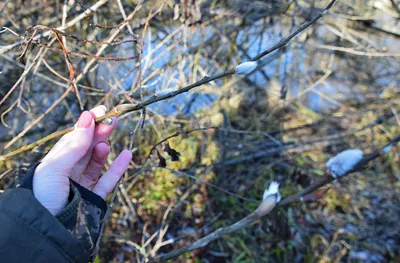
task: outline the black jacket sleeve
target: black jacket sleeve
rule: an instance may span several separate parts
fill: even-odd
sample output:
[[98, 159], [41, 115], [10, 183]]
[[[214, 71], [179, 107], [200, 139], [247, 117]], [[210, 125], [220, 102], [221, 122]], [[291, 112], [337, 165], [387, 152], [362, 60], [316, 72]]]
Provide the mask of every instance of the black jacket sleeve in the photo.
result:
[[72, 181], [70, 183], [71, 189], [68, 206], [55, 217], [35, 199], [32, 189], [32, 180], [35, 169], [38, 164], [34, 164], [22, 177], [18, 176], [15, 187], [6, 190], [0, 196], [0, 262], [82, 262], [86, 263], [92, 260], [95, 246], [107, 207], [105, 201], [100, 197], [83, 187]]

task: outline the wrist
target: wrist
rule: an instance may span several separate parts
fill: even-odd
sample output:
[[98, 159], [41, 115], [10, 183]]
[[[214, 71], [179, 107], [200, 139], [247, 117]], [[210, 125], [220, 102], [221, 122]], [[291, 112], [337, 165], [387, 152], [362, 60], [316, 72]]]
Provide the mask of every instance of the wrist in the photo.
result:
[[37, 168], [33, 177], [32, 186], [33, 193], [35, 197], [51, 214], [56, 215], [62, 211], [67, 205], [70, 191], [69, 178], [65, 176], [51, 174], [42, 170], [41, 163]]

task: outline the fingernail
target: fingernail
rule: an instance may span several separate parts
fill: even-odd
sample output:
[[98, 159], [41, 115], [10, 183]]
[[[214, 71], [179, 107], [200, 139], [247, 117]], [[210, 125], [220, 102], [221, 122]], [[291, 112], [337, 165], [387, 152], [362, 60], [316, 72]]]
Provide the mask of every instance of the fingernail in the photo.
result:
[[109, 142], [104, 140], [102, 141], [101, 141], [97, 144], [103, 143], [108, 144], [106, 145], [110, 146]]
[[107, 112], [107, 107], [103, 105], [98, 106], [104, 109], [104, 112]]
[[87, 128], [91, 125], [93, 117], [92, 116], [90, 112], [86, 111], [84, 111], [81, 115], [78, 121], [77, 127], [80, 128]]
[[95, 113], [91, 111], [89, 111], [89, 112], [94, 120], [95, 119], [97, 118]]

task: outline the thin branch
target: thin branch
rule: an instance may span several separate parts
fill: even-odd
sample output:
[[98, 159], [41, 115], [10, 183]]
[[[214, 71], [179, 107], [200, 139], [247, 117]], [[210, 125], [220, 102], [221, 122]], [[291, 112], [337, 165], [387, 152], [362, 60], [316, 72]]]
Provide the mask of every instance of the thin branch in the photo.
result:
[[[100, 0], [87, 9], [79, 15], [70, 21], [64, 26], [59, 27], [56, 29], [61, 31], [66, 29], [74, 25], [91, 14], [92, 12], [96, 12], [98, 8], [99, 8], [109, 1], [107, 0]], [[23, 41], [19, 41], [15, 43], [7, 46], [0, 47], [0, 54], [7, 52], [10, 50], [23, 44]], [[35, 36], [34, 40], [40, 39], [38, 38], [43, 37], [49, 36], [51, 32], [47, 31], [48, 32], [45, 32], [41, 35]]]
[[[38, 123], [64, 99], [69, 93], [73, 89], [69, 88], [61, 95], [61, 97], [54, 102], [51, 106], [32, 123], [29, 125], [9, 142], [6, 145], [3, 150], [7, 149], [23, 136], [27, 132]], [[127, 21], [125, 21], [114, 31], [112, 33], [107, 40], [107, 42], [112, 42], [126, 25], [133, 17], [139, 9], [135, 7], [135, 9], [128, 17]], [[76, 78], [77, 83], [80, 81], [93, 65], [96, 61], [96, 59], [91, 59], [85, 66], [83, 70]], [[101, 55], [104, 51], [108, 45], [102, 45], [97, 52], [96, 55], [97, 56]], [[33, 144], [25, 146], [27, 150], [34, 148]], [[10, 153], [6, 155], [9, 157], [15, 155]], [[42, 138], [42, 143], [49, 141]], [[60, 133], [65, 132], [64, 134], [70, 131], [63, 130], [65, 131], [60, 131]], [[19, 153], [26, 151], [20, 151], [21, 149], [15, 151]], [[4, 156], [0, 156], [0, 160], [4, 160]], [[104, 120], [109, 117], [105, 117], [98, 121]], [[117, 116], [116, 114], [112, 116]]]
[[39, 29], [44, 30], [48, 30], [58, 34], [66, 37], [71, 38], [80, 42], [83, 42], [84, 44], [88, 43], [98, 45], [120, 45], [126, 43], [128, 43], [137, 42], [138, 38], [138, 36], [134, 34], [132, 34], [132, 39], [125, 40], [121, 41], [101, 41], [82, 39], [80, 38], [71, 34], [68, 34], [57, 29], [43, 25], [37, 25], [27, 29], [28, 30], [26, 31]]
[[[103, 116], [96, 119], [96, 122], [99, 122], [105, 119], [116, 116], [120, 116], [128, 113], [136, 111], [141, 110], [151, 104], [174, 97], [178, 95], [189, 91], [194, 88], [218, 79], [232, 75], [236, 73], [235, 68], [229, 70], [215, 75], [210, 77], [208, 75], [199, 81], [170, 93], [166, 94], [162, 96], [154, 96], [149, 99], [145, 101], [135, 105], [127, 104], [118, 105], [112, 110]], [[259, 59], [270, 53], [275, 50], [286, 45], [291, 39], [314, 23], [324, 15], [327, 11], [333, 5], [336, 0], [331, 0], [328, 5], [324, 8], [322, 12], [309, 22], [303, 25], [297, 30], [282, 41], [273, 47], [263, 52], [251, 60], [255, 61]], [[33, 146], [27, 145], [23, 146], [24, 150], [18, 149], [15, 154], [12, 152], [4, 156], [0, 156], [0, 161], [10, 157], [25, 151], [33, 148], [38, 145]], [[127, 19], [128, 22], [137, 10], [135, 9]], [[11, 144], [11, 142], [6, 145], [5, 149], [7, 149]], [[125, 23], [118, 28], [121, 29], [127, 24]], [[46, 143], [45, 137], [41, 141]], [[113, 37], [117, 36], [114, 32]], [[120, 32], [117, 29], [116, 33]], [[11, 141], [15, 143], [15, 140]], [[78, 78], [77, 83], [79, 80], [79, 76]]]
[[[220, 228], [208, 235], [196, 241], [190, 245], [184, 247], [170, 252], [155, 258], [149, 262], [160, 262], [169, 260], [177, 257], [189, 251], [199, 248], [204, 247], [213, 241], [225, 235], [232, 233], [249, 226], [257, 222], [260, 218], [257, 212], [261, 205], [256, 210], [249, 215], [237, 222], [231, 225], [226, 227]], [[272, 211], [276, 204], [276, 197], [271, 196], [267, 198], [271, 200], [263, 200], [268, 202], [269, 207], [263, 209], [267, 209], [266, 214]]]
[[[154, 258], [152, 262], [160, 262], [175, 258], [189, 251], [206, 246], [211, 242], [226, 235], [249, 226], [257, 222], [260, 218], [257, 213], [258, 207], [257, 210], [252, 213], [241, 220], [227, 227], [221, 228], [187, 246], [170, 252], [161, 256]], [[276, 207], [283, 207], [291, 204], [300, 201], [302, 197], [335, 180], [335, 178], [326, 173], [322, 179], [303, 190], [291, 196], [284, 199], [275, 206], [275, 204], [270, 208], [268, 212], [262, 215], [262, 217], [266, 215]], [[342, 177], [358, 171], [362, 170], [365, 165], [376, 158], [385, 154], [400, 141], [400, 134], [380, 149], [375, 151], [361, 159], [355, 167], [344, 175]]]
[[143, 165], [144, 166], [150, 157], [152, 152], [161, 144], [167, 141], [172, 138], [182, 135], [187, 135], [193, 132], [198, 131], [216, 130], [219, 128], [217, 127], [205, 127], [201, 128], [197, 128], [190, 130], [185, 131], [177, 132], [165, 138], [158, 142], [150, 149], [149, 153], [144, 162]]
[[[375, 159], [388, 153], [392, 147], [396, 146], [396, 145], [400, 140], [400, 134], [380, 149], [374, 151], [370, 154], [361, 159], [353, 169], [341, 177], [343, 177], [355, 172], [361, 171], [366, 164]], [[324, 177], [317, 182], [309, 186], [303, 190], [281, 201], [278, 205], [280, 207], [285, 206], [294, 202], [300, 201], [301, 197], [308, 194], [313, 192], [317, 189], [335, 180], [333, 177], [326, 173], [325, 173]]]
[[147, 108], [145, 108], [143, 109], [142, 109], [139, 122], [137, 124], [132, 132], [130, 132], [130, 137], [129, 150], [132, 151], [133, 147], [134, 137], [135, 139], [136, 133], [139, 127], [143, 128], [145, 120], [145, 110]]
[[[61, 34], [64, 37], [69, 37], [81, 42], [85, 43], [89, 43], [97, 45], [120, 45], [126, 43], [137, 42], [137, 36], [134, 36], [134, 38], [129, 40], [119, 41], [97, 41], [81, 39], [75, 36], [68, 34], [62, 32], [56, 29], [41, 25], [37, 25], [26, 30], [28, 31], [34, 29], [32, 35], [27, 42], [23, 51], [21, 55], [16, 59], [22, 59], [25, 55], [31, 43], [37, 46], [46, 48], [53, 51], [62, 53], [66, 56], [71, 56], [87, 58], [105, 61], [124, 61], [134, 59], [140, 57], [137, 55], [121, 58], [123, 57], [105, 57], [87, 54], [77, 53], [78, 52], [68, 51], [65, 47], [65, 43], [59, 40]], [[48, 45], [35, 40], [35, 35], [38, 29], [47, 30], [54, 33], [59, 43], [60, 43], [61, 49], [51, 47]]]
[[[96, 244], [92, 257], [92, 262], [95, 259], [99, 249], [102, 237], [105, 227], [105, 225], [110, 215], [115, 199], [116, 196], [119, 188], [122, 187], [121, 180], [122, 182], [122, 177], [121, 177], [118, 182], [117, 185], [114, 190], [110, 201], [109, 206], [103, 219], [103, 220]], [[142, 118], [136, 125], [133, 135], [133, 138], [130, 139], [133, 141], [137, 129], [141, 126], [141, 122], [144, 120]]]
[[17, 81], [11, 88], [7, 93], [2, 99], [0, 102], [0, 105], [2, 105], [11, 94], [19, 85], [22, 81], [29, 73], [33, 67], [36, 63], [41, 54], [43, 53], [44, 49], [41, 49], [38, 53], [34, 59], [31, 63], [31, 64], [27, 66], [23, 73]]
[[276, 50], [281, 48], [287, 45], [290, 41], [290, 40], [309, 27], [321, 18], [333, 5], [336, 1], [337, 0], [331, 0], [328, 4], [318, 15], [308, 22], [304, 24], [287, 37], [271, 48], [264, 51], [258, 55], [251, 59], [251, 61], [256, 61], [265, 56], [271, 53]]
[[71, 84], [74, 88], [74, 92], [78, 100], [81, 110], [83, 110], [83, 106], [79, 93], [79, 91], [75, 83], [76, 83], [75, 78], [75, 72], [72, 64], [69, 58], [68, 53], [60, 36], [57, 32], [55, 32], [56, 38], [60, 45], [62, 49], [67, 65], [69, 72], [69, 80]]
[[[67, 88], [68, 88], [69, 85], [58, 81], [39, 72], [36, 72], [34, 75], [60, 87]], [[4, 58], [10, 62], [21, 68], [25, 68], [25, 65], [22, 64], [16, 61], [10, 57], [0, 53], [0, 57]], [[43, 60], [44, 65], [55, 75], [61, 79], [67, 82], [68, 82], [68, 79], [62, 76], [52, 68], [51, 68], [45, 60]], [[103, 92], [102, 90], [87, 86], [79, 84], [78, 85], [78, 86], [83, 88], [101, 93]]]
[[328, 45], [322, 45], [318, 44], [314, 46], [321, 49], [323, 49], [337, 51], [351, 54], [359, 56], [376, 57], [400, 57], [400, 53], [394, 53], [386, 52], [388, 53], [380, 52], [375, 52], [363, 51], [357, 50], [353, 48], [349, 48], [336, 46]]
[[184, 176], [193, 179], [198, 182], [203, 183], [215, 189], [223, 192], [227, 194], [235, 197], [242, 200], [253, 203], [258, 203], [258, 201], [256, 200], [247, 198], [236, 194], [211, 183], [203, 179], [187, 173], [169, 168], [165, 167], [164, 169], [166, 169], [172, 172], [178, 176]]
[[[121, 116], [122, 115], [136, 111], [141, 110], [147, 106], [154, 103], [171, 98], [177, 95], [182, 93], [187, 92], [194, 88], [202, 85], [225, 76], [231, 75], [235, 73], [235, 69], [233, 69], [226, 72], [218, 74], [212, 77], [206, 77], [201, 80], [186, 87], [164, 95], [162, 96], [154, 96], [147, 100], [141, 103], [135, 105], [129, 104], [125, 104], [119, 105], [114, 108], [103, 116], [96, 118], [95, 122], [98, 123], [108, 118]], [[0, 157], [0, 161], [4, 160], [21, 153], [34, 148], [35, 147], [46, 142], [51, 139], [56, 138], [55, 136], [60, 136], [69, 132], [73, 129], [71, 127], [61, 131], [57, 132], [43, 138], [31, 144], [22, 147], [14, 151], [4, 155]], [[7, 144], [4, 149], [7, 149], [17, 138], [16, 136], [12, 141]], [[71, 89], [68, 90], [68, 94]], [[40, 144], [37, 143], [40, 142]]]

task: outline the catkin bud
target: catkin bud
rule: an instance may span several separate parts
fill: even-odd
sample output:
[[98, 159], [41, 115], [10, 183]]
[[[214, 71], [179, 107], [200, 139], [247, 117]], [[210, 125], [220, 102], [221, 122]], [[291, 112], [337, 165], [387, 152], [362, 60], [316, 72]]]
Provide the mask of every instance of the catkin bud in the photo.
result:
[[256, 210], [255, 213], [258, 217], [261, 217], [265, 215], [271, 211], [281, 199], [281, 197], [279, 191], [279, 183], [275, 182], [272, 182], [267, 190], [266, 188], [263, 195], [263, 200], [262, 202]]
[[272, 195], [276, 195], [277, 197], [277, 201], [278, 203], [281, 199], [281, 197], [279, 191], [279, 183], [274, 181], [270, 184], [270, 185], [268, 189], [265, 189], [263, 196], [263, 200], [265, 200], [268, 196]]
[[235, 69], [237, 74], [247, 74], [253, 71], [257, 66], [257, 62], [251, 61], [247, 62], [245, 62], [238, 65], [237, 65]]
[[346, 174], [353, 169], [356, 165], [363, 157], [363, 151], [359, 149], [351, 149], [343, 151], [334, 157], [330, 158], [326, 164], [328, 170], [332, 176], [332, 177], [336, 178], [342, 176]]

